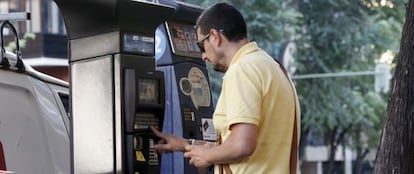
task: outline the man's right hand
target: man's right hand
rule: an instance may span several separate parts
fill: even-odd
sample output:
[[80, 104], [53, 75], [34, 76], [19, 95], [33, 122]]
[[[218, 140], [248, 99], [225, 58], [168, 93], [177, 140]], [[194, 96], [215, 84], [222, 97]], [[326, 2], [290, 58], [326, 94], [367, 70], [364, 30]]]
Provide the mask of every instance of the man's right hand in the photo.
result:
[[155, 149], [160, 153], [170, 153], [175, 151], [179, 151], [184, 152], [185, 150], [185, 146], [189, 144], [188, 143], [186, 139], [170, 134], [166, 134], [161, 132], [157, 129], [153, 127], [150, 127], [153, 133], [161, 139], [155, 146]]

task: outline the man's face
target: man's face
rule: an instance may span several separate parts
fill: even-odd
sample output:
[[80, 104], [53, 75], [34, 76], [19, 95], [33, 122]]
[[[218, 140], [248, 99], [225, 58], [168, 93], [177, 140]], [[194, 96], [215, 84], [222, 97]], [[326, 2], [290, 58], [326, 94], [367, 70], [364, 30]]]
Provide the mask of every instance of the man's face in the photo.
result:
[[197, 43], [202, 53], [202, 60], [207, 61], [214, 66], [214, 70], [221, 72], [225, 72], [227, 70], [226, 69], [222, 61], [220, 60], [223, 60], [223, 57], [218, 53], [214, 47], [214, 42], [210, 40], [211, 37], [215, 37], [212, 35], [214, 35], [212, 31], [205, 35], [201, 34], [200, 29], [197, 29], [198, 43]]

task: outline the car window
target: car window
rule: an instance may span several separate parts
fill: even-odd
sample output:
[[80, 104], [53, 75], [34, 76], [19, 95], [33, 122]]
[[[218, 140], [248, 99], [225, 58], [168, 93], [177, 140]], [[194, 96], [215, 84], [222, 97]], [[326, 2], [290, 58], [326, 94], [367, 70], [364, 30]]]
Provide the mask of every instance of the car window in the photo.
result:
[[70, 116], [69, 101], [69, 96], [68, 94], [60, 93], [61, 92], [58, 93], [61, 103], [62, 101], [62, 105], [63, 105], [66, 112], [70, 120]]

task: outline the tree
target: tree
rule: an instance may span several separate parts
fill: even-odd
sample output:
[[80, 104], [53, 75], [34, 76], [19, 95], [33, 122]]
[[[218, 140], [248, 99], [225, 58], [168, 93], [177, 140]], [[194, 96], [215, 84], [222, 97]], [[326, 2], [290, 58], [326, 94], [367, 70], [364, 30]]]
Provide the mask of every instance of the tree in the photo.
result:
[[[374, 1], [357, 1], [349, 0], [337, 1], [315, 0], [303, 0], [298, 2], [299, 10], [304, 15], [304, 24], [300, 39], [297, 40], [298, 52], [295, 58], [296, 74], [327, 73], [374, 70], [375, 62], [385, 50], [399, 47], [394, 40], [399, 37], [398, 22], [394, 25], [389, 24], [389, 18], [384, 11], [392, 7], [376, 6]], [[386, 101], [384, 96], [373, 91], [374, 77], [365, 77], [331, 78], [319, 79], [297, 80], [296, 84], [301, 102], [303, 130], [302, 137], [306, 138], [308, 132], [312, 132], [313, 136], [320, 137], [329, 148], [329, 158], [330, 164], [324, 169], [326, 173], [333, 173], [333, 168], [335, 153], [339, 145], [351, 147], [357, 151], [358, 161], [362, 161], [367, 152], [378, 144], [380, 126], [384, 114]], [[306, 145], [307, 141], [302, 141], [302, 146]], [[389, 35], [382, 35], [385, 31]], [[373, 98], [379, 102], [372, 102]]]
[[[32, 40], [36, 39], [34, 38], [36, 37], [34, 33], [25, 33], [23, 36], [23, 38], [19, 38], [19, 44], [21, 49], [26, 47], [26, 45], [27, 41]], [[13, 40], [9, 42], [5, 48], [8, 51], [14, 52], [16, 49], [16, 45], [15, 40]], [[13, 37], [9, 37], [14, 39], [14, 35]]]
[[406, 19], [402, 34], [401, 45], [399, 57], [396, 70], [394, 74], [393, 85], [387, 110], [387, 116], [383, 130], [381, 140], [377, 154], [375, 165], [375, 174], [388, 174], [392, 173], [399, 174], [409, 174], [414, 173], [414, 107], [414, 25], [414, 21], [412, 20], [414, 17], [414, 0], [409, 0], [406, 10]]

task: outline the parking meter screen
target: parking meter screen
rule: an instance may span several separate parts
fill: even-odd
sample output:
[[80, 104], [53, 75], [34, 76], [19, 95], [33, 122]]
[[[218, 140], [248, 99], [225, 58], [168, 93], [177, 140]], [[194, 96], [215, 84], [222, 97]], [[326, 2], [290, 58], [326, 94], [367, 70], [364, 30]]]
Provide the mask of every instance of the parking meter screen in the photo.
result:
[[123, 51], [130, 53], [144, 55], [149, 55], [151, 56], [155, 54], [154, 52], [155, 48], [154, 49], [155, 40], [154, 38], [140, 35], [135, 34], [131, 33], [125, 33], [123, 36]]
[[200, 50], [197, 45], [197, 36], [196, 31], [192, 25], [188, 25], [173, 23], [167, 23], [168, 31], [174, 54], [178, 55], [191, 57], [196, 58], [201, 58], [201, 54]]
[[142, 104], [159, 104], [160, 102], [159, 95], [159, 84], [158, 79], [140, 79], [138, 80], [139, 88], [139, 103]]

